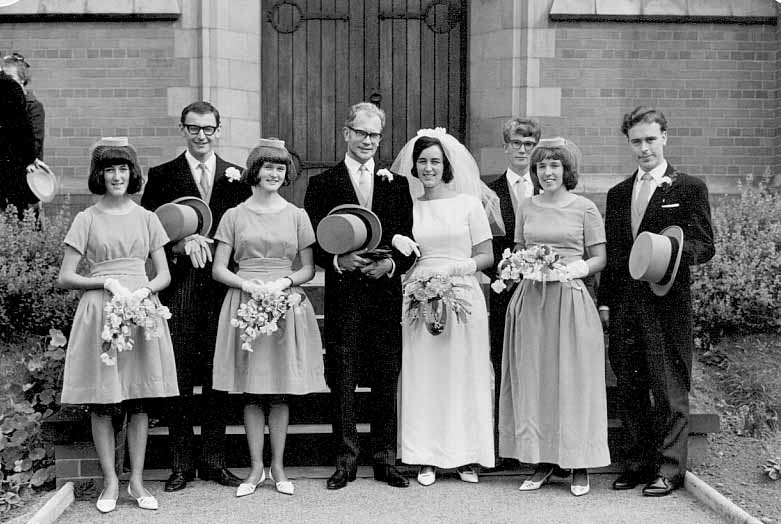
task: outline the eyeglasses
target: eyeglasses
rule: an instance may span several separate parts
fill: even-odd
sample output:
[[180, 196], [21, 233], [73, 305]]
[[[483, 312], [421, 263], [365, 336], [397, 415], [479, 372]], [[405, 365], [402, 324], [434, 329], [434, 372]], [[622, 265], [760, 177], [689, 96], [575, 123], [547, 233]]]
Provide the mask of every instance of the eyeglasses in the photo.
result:
[[211, 136], [215, 134], [217, 127], [215, 126], [202, 126], [194, 125], [182, 124], [189, 134], [194, 135], [192, 136], [198, 135], [202, 130], [205, 136]]
[[379, 143], [382, 138], [382, 133], [372, 133], [362, 130], [354, 128], [350, 126], [346, 127], [351, 130], [360, 140], [364, 140], [368, 137], [372, 143]]
[[507, 143], [512, 149], [516, 150], [520, 150], [522, 147], [527, 150], [532, 149], [536, 146], [537, 142], [533, 140], [511, 140]]

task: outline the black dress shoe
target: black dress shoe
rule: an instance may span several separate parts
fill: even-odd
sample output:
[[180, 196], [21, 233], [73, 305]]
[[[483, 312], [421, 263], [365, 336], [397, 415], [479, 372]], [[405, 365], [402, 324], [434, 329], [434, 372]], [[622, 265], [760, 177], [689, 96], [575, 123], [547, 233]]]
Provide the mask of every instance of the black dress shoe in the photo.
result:
[[199, 477], [203, 480], [209, 480], [214, 481], [224, 486], [237, 487], [241, 484], [242, 480], [227, 469], [223, 467], [218, 469], [199, 469]]
[[344, 488], [348, 482], [354, 481], [356, 477], [356, 470], [349, 471], [345, 469], [337, 469], [327, 481], [326, 487], [330, 490], [334, 490]]
[[642, 473], [630, 471], [625, 471], [613, 482], [612, 487], [615, 490], [629, 490], [634, 488], [639, 485], [649, 481], [653, 477], [649, 475], [643, 475]]
[[389, 486], [404, 488], [409, 486], [409, 480], [405, 477], [392, 465], [374, 465], [373, 468], [375, 480], [386, 482]]
[[644, 496], [655, 497], [660, 497], [668, 495], [680, 487], [680, 483], [662, 476], [658, 476], [653, 481], [649, 483], [643, 488], [642, 492]]
[[169, 492], [179, 491], [185, 488], [188, 482], [193, 481], [195, 477], [194, 472], [173, 472], [166, 481], [164, 487], [164, 491]]

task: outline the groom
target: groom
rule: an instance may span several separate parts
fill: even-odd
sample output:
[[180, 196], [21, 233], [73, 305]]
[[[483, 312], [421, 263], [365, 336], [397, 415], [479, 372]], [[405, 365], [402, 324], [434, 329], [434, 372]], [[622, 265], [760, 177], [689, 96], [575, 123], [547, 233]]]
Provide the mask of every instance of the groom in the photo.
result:
[[[363, 256], [360, 250], [335, 257], [314, 244], [315, 262], [325, 270], [325, 326], [324, 333], [326, 378], [333, 397], [333, 427], [336, 449], [336, 471], [327, 481], [327, 489], [340, 489], [355, 479], [359, 449], [357, 428], [355, 388], [359, 384], [371, 386], [369, 417], [371, 432], [369, 447], [372, 453], [375, 479], [396, 487], [408, 487], [408, 481], [396, 468], [396, 386], [401, 363], [401, 316], [402, 294], [400, 276], [410, 267], [413, 259], [393, 250], [393, 257], [374, 262]], [[374, 211], [382, 225], [381, 246], [389, 247], [395, 234], [412, 237], [412, 204], [407, 181], [403, 176], [378, 177], [374, 157], [380, 142], [385, 121], [385, 112], [373, 104], [362, 102], [351, 107], [342, 132], [347, 148], [344, 161], [310, 180], [304, 204], [314, 227], [337, 205], [357, 204]]]

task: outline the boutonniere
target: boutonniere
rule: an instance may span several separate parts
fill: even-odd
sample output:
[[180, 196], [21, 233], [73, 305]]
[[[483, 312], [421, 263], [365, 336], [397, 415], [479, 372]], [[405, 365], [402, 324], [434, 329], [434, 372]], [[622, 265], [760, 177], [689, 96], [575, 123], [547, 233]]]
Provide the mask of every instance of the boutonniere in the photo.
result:
[[672, 179], [668, 176], [664, 175], [661, 179], [660, 184], [661, 185], [663, 189], [667, 190], [672, 184]]
[[241, 178], [241, 173], [237, 168], [233, 167], [228, 167], [225, 172], [225, 176], [227, 177], [230, 182], [239, 181]]
[[381, 169], [377, 171], [377, 176], [381, 177], [384, 181], [391, 182], [392, 182], [394, 176], [392, 172], [387, 169]]

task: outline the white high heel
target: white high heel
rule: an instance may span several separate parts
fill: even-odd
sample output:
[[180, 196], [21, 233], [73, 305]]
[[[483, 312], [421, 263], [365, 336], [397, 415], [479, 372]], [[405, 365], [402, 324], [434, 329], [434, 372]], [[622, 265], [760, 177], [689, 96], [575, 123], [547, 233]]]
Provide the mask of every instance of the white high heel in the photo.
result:
[[269, 475], [272, 482], [275, 482], [275, 487], [278, 492], [284, 494], [289, 495], [293, 495], [295, 491], [295, 488], [293, 484], [290, 480], [286, 480], [277, 482], [274, 481], [273, 472], [269, 468]]
[[158, 500], [153, 496], [149, 495], [139, 497], [135, 497], [132, 492], [129, 484], [127, 490], [129, 496], [135, 500], [141, 509], [154, 510], [159, 510]]
[[575, 484], [575, 474], [573, 470], [572, 482], [570, 488], [571, 494], [577, 497], [585, 495], [589, 493], [590, 489], [590, 481], [588, 471], [586, 471], [586, 485], [581, 485]]
[[465, 466], [460, 468], [457, 468], [457, 472], [461, 481], [469, 483], [478, 483], [479, 479], [478, 474], [472, 466]]
[[423, 486], [429, 486], [435, 483], [436, 477], [435, 468], [432, 466], [422, 466], [419, 471], [417, 478], [417, 482]]
[[546, 473], [543, 478], [538, 481], [534, 481], [530, 479], [524, 480], [519, 489], [521, 491], [531, 491], [538, 490], [546, 483], [547, 483], [555, 468], [551, 467]]
[[253, 494], [256, 490], [258, 486], [262, 485], [266, 478], [265, 470], [263, 468], [261, 478], [255, 483], [248, 483], [244, 482], [239, 485], [236, 492], [236, 497], [241, 497]]

